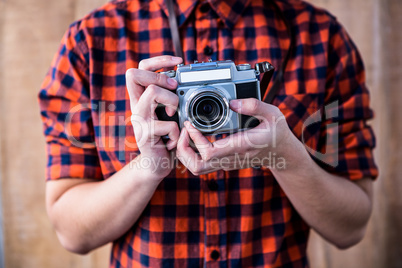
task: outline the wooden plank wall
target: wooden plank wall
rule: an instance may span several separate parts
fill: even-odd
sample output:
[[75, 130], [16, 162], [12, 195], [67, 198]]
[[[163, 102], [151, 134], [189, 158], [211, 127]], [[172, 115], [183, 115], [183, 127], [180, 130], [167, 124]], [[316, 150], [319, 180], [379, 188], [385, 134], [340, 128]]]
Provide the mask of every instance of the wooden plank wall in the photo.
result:
[[52, 58], [58, 47], [61, 37], [71, 22], [103, 1], [73, 0], [54, 1], [42, 0], [7, 0], [0, 1], [1, 31], [0, 39], [1, 49], [0, 53], [1, 68], [0, 72], [2, 76], [0, 96], [1, 126], [1, 142], [2, 178], [4, 222], [5, 260], [6, 267], [14, 268], [25, 267], [107, 267], [109, 256], [109, 250], [105, 249], [93, 253], [84, 257], [68, 253], [60, 246], [47, 218], [44, 205], [44, 173], [45, 159], [44, 142], [37, 101], [37, 93]]
[[[69, 0], [59, 1], [37, 0], [0, 0], [0, 173], [4, 232], [5, 261], [6, 267], [107, 267], [109, 256], [109, 250], [107, 246], [86, 256], [79, 256], [66, 252], [59, 244], [46, 216], [44, 205], [44, 170], [45, 162], [44, 143], [36, 98], [39, 87], [64, 31], [72, 21], [105, 2], [105, 0]], [[309, 254], [312, 267], [341, 267], [345, 268], [364, 267], [370, 268], [385, 267], [402, 267], [402, 195], [402, 182], [399, 178], [402, 171], [402, 145], [402, 110], [398, 108], [402, 105], [402, 42], [402, 2], [398, 0], [309, 0], [312, 2], [331, 11], [345, 26], [359, 47], [366, 63], [368, 83], [372, 96], [372, 104], [377, 118], [372, 122], [377, 136], [378, 146], [375, 153], [380, 167], [381, 175], [375, 185], [375, 199], [374, 210], [365, 239], [357, 247], [344, 251], [339, 251], [313, 233], [309, 246]]]
[[393, 268], [402, 267], [402, 182], [401, 178], [402, 170], [402, 112], [400, 108], [402, 101], [402, 30], [400, 26], [402, 22], [402, 0], [309, 0], [320, 6], [325, 7], [337, 16], [338, 20], [342, 22], [358, 46], [364, 59], [367, 71], [367, 82], [371, 92], [371, 101], [376, 117], [372, 124], [377, 135], [376, 159], [380, 169], [380, 176], [375, 185], [375, 200], [373, 214], [364, 240], [357, 246], [345, 251], [339, 251], [316, 236], [312, 235], [309, 250], [312, 267], [328, 268], [337, 267], [386, 267]]

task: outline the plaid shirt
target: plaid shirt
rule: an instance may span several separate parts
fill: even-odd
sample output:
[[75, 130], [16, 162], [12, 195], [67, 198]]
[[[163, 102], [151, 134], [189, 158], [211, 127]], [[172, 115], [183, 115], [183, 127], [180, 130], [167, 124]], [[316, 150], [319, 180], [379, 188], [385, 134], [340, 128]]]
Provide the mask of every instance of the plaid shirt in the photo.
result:
[[[174, 54], [167, 16], [167, 9], [163, 0], [111, 1], [70, 26], [52, 63], [39, 95], [48, 153], [47, 179], [82, 178], [107, 179], [139, 154], [130, 122], [130, 107], [125, 80], [125, 72], [128, 68], [137, 67], [140, 60], [164, 54]], [[297, 213], [268, 168], [255, 169], [251, 168], [228, 172], [222, 171], [195, 177], [181, 165], [163, 180], [139, 219], [126, 234], [113, 243], [110, 267], [202, 267], [308, 267], [306, 250], [309, 228]], [[366, 120], [372, 118], [365, 81], [363, 65], [356, 47], [333, 16], [304, 2], [295, 0], [277, 0], [277, 4], [291, 25], [296, 38], [296, 46], [289, 61], [280, 90], [273, 103], [282, 110], [293, 133], [313, 151], [326, 153], [325, 145], [335, 131], [338, 135], [338, 147], [335, 152], [336, 168], [317, 160], [321, 166], [331, 172], [352, 180], [378, 176], [372, 154], [375, 141], [370, 127], [366, 125]], [[196, 60], [234, 60], [236, 64], [268, 61], [279, 68], [290, 43], [284, 22], [272, 8], [261, 0], [210, 0], [206, 1], [180, 0], [176, 9], [186, 64]], [[336, 103], [336, 112], [333, 117], [324, 106]], [[319, 117], [303, 129], [303, 122], [312, 118]], [[270, 166], [275, 168], [275, 155]]]

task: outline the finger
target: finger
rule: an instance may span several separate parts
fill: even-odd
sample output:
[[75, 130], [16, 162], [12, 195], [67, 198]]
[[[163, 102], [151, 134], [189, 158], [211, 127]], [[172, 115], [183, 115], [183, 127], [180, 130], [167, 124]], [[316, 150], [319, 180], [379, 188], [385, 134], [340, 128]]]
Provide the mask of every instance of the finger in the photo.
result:
[[208, 155], [208, 159], [217, 158], [221, 158], [243, 153], [248, 150], [248, 148], [244, 143], [242, 139], [242, 134], [243, 133], [239, 132], [238, 133], [232, 134], [222, 139], [217, 140], [212, 143], [213, 147], [213, 150], [208, 150], [207, 155]]
[[179, 99], [177, 95], [172, 92], [158, 86], [154, 85], [150, 85], [141, 96], [134, 110], [134, 112], [146, 118], [150, 117], [154, 117], [154, 113], [155, 109], [158, 104], [162, 104], [166, 106], [166, 110], [168, 115], [172, 116], [176, 111], [179, 103]]
[[[177, 123], [172, 121], [163, 121], [153, 120], [146, 122], [143, 120], [138, 120], [138, 116], [132, 120], [134, 129], [134, 133], [137, 143], [138, 147], [147, 147], [147, 148], [155, 146], [167, 147], [168, 151], [176, 147], [179, 138], [180, 132]], [[168, 136], [169, 138], [166, 144], [161, 142], [161, 137]]]
[[[187, 120], [184, 124], [188, 132], [190, 137], [193, 141], [203, 160], [208, 161], [214, 158], [221, 158], [231, 156], [237, 154], [242, 154], [250, 148], [248, 141], [254, 138], [253, 136], [245, 137], [246, 132], [239, 132], [228, 136], [222, 139], [217, 140], [212, 143], [199, 131], [189, 122]], [[251, 129], [248, 133], [246, 134], [251, 134]]]
[[261, 129], [253, 129], [249, 130], [232, 134], [222, 139], [217, 140], [212, 143], [213, 149], [208, 149], [201, 153], [206, 155], [203, 159], [207, 158], [208, 160], [215, 159], [220, 159], [229, 157], [234, 156], [242, 156], [250, 152], [256, 148], [262, 147], [260, 143], [261, 138], [261, 134], [265, 135], [267, 133], [263, 133]]
[[266, 120], [273, 116], [276, 117], [282, 115], [282, 114], [279, 109], [275, 106], [270, 104], [265, 103], [254, 98], [250, 98], [246, 99], [240, 99], [232, 100], [230, 103], [230, 108], [234, 111], [241, 114], [252, 116], [256, 117], [262, 121]]
[[186, 160], [192, 161], [196, 161], [199, 159], [198, 156], [190, 146], [190, 138], [186, 129], [187, 128], [183, 128], [181, 131], [179, 139], [177, 146], [177, 156], [182, 158]]
[[127, 88], [129, 94], [130, 100], [130, 104], [132, 109], [137, 103], [139, 99], [144, 92], [145, 88], [153, 84], [167, 89], [173, 90], [177, 88], [177, 82], [175, 79], [169, 78], [165, 75], [160, 73], [156, 73], [148, 71], [137, 69], [132, 68], [132, 69], [127, 70], [126, 74]]
[[[231, 154], [235, 152], [241, 152], [249, 148], [246, 147], [247, 143], [245, 141], [245, 137], [246, 131], [241, 131], [243, 132], [239, 132], [229, 135], [222, 139], [216, 140], [213, 144], [213, 145], [216, 149], [217, 153], [219, 153], [215, 155], [218, 156], [224, 154]], [[223, 152], [220, 155], [219, 152]]]
[[270, 130], [259, 125], [258, 127], [244, 131], [236, 133], [214, 142], [213, 145], [215, 149], [215, 153], [212, 157], [223, 157], [229, 155], [234, 155], [236, 154], [243, 155], [257, 149], [265, 148], [269, 145], [266, 137], [271, 135]]
[[191, 148], [190, 143], [190, 139], [189, 134], [186, 128], [183, 128], [181, 132], [179, 140], [177, 144], [177, 148], [176, 155], [179, 160], [185, 167], [189, 169], [192, 174], [198, 176], [196, 175], [204, 174], [204, 173], [207, 169], [204, 162], [201, 159], [197, 153]]
[[208, 161], [214, 158], [220, 158], [242, 152], [247, 148], [243, 146], [242, 138], [244, 137], [239, 136], [243, 134], [237, 133], [229, 136], [223, 139], [221, 139], [212, 143], [198, 130], [187, 120], [184, 124], [190, 137], [193, 141], [203, 160]]
[[166, 56], [160, 56], [140, 61], [138, 69], [134, 68], [128, 69], [126, 72], [126, 83], [130, 99], [131, 110], [135, 106], [144, 90], [148, 86], [153, 83], [164, 87], [170, 89], [174, 89], [178, 86], [174, 79], [168, 79], [166, 75], [151, 73], [154, 71], [160, 69], [164, 67], [172, 67], [182, 62], [182, 59], [178, 57]]
[[138, 101], [144, 90], [144, 87], [140, 85], [135, 82], [136, 80], [135, 76], [138, 75], [137, 69], [127, 69], [125, 76], [126, 80], [126, 84], [128, 95], [129, 93], [131, 111], [133, 112], [134, 107]]
[[166, 135], [169, 137], [169, 141], [166, 144], [167, 149], [170, 150], [174, 149], [177, 145], [178, 139], [179, 141], [180, 132], [177, 123], [172, 121], [163, 121], [153, 120], [152, 123], [151, 128], [152, 128], [150, 132], [153, 136], [157, 136], [161, 137]]
[[178, 64], [182, 63], [182, 58], [178, 57], [163, 55], [165, 56], [159, 56], [142, 60], [139, 62], [138, 69], [146, 70], [150, 71], [154, 71], [167, 67], [173, 67]]
[[198, 130], [188, 121], [187, 120], [184, 124], [186, 129], [189, 134], [190, 137], [193, 141], [202, 158], [205, 162], [209, 160], [211, 155], [213, 154], [214, 148], [211, 142]]
[[[183, 127], [177, 146], [177, 154], [178, 158], [182, 163], [185, 166], [195, 175], [207, 174], [215, 171], [222, 170], [220, 163], [220, 159], [215, 158], [208, 161], [202, 160], [198, 154], [194, 152], [194, 151], [190, 145], [190, 137], [187, 129]], [[229, 162], [233, 161], [234, 157], [229, 157], [228, 160]]]

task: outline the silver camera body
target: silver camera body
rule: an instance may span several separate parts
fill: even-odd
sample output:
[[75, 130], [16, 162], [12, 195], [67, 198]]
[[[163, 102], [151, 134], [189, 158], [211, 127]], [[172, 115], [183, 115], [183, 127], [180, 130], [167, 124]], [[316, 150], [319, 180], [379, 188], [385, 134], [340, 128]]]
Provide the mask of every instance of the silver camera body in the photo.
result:
[[229, 102], [235, 99], [254, 98], [261, 100], [259, 77], [260, 73], [267, 72], [273, 72], [274, 68], [270, 63], [266, 62], [259, 63], [253, 68], [248, 64], [235, 65], [234, 61], [213, 61], [199, 63], [197, 62], [187, 65], [178, 65], [176, 71], [162, 72], [166, 75], [174, 79], [178, 82], [178, 87], [176, 93], [179, 98], [179, 103], [177, 112], [175, 116], [170, 117], [163, 111], [166, 109], [157, 109], [156, 114], [160, 120], [171, 121], [176, 121], [181, 129], [184, 127], [184, 122], [189, 121], [197, 129], [202, 133], [207, 135], [216, 134], [231, 133], [245, 130], [256, 126], [260, 123], [256, 118], [249, 116], [239, 114], [231, 110], [229, 106]]

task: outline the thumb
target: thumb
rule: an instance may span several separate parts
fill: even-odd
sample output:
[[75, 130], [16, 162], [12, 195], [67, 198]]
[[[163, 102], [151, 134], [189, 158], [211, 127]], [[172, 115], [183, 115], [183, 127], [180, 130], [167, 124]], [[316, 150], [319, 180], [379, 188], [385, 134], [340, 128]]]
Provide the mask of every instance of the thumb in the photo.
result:
[[278, 112], [274, 111], [279, 109], [278, 108], [272, 105], [265, 103], [254, 98], [250, 98], [246, 99], [241, 99], [231, 100], [230, 103], [230, 108], [237, 113], [252, 116], [257, 116], [266, 117], [270, 115], [274, 115]]

